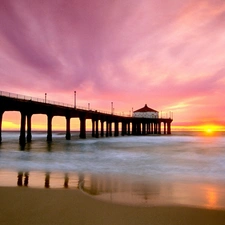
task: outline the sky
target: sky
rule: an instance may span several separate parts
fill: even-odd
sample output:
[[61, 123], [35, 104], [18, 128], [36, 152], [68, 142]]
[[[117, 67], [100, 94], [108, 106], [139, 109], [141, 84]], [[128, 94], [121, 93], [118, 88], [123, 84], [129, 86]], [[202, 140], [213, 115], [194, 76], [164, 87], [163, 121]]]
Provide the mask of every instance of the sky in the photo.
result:
[[[100, 110], [110, 111], [112, 101], [115, 112], [128, 114], [133, 111], [146, 105], [166, 115], [173, 111], [173, 127], [190, 128], [209, 125], [215, 126], [219, 129], [225, 129], [225, 103], [224, 98], [225, 76], [225, 0], [219, 0], [137, 0], [31, 0], [0, 0], [0, 65], [1, 91], [16, 93], [41, 98], [47, 93], [48, 100], [56, 101], [73, 104], [75, 90], [77, 106], [89, 107]], [[13, 126], [16, 115], [8, 113], [2, 117], [5, 125]]]

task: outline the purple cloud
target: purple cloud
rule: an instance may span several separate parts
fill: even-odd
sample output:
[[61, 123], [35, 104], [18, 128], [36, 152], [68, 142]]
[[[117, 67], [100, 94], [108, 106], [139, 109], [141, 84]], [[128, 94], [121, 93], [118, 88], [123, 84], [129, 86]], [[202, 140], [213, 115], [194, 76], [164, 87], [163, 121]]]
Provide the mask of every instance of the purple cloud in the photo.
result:
[[[225, 18], [225, 2], [220, 0], [197, 1], [191, 0], [180, 1], [126, 0], [122, 1], [98, 0], [41, 1], [35, 0], [31, 2], [24, 1], [2, 0], [0, 10], [0, 62], [1, 90], [42, 95], [47, 91], [61, 100], [65, 102], [65, 96], [77, 89], [81, 103], [91, 101], [98, 107], [103, 108], [113, 99], [121, 110], [133, 107], [137, 108], [148, 102], [158, 108], [174, 105], [178, 102], [186, 102], [195, 97], [203, 99], [212, 98], [222, 99], [222, 92], [224, 84], [224, 54], [223, 47], [225, 43], [224, 34]], [[204, 105], [211, 104], [204, 100]], [[218, 105], [224, 105], [221, 100]]]

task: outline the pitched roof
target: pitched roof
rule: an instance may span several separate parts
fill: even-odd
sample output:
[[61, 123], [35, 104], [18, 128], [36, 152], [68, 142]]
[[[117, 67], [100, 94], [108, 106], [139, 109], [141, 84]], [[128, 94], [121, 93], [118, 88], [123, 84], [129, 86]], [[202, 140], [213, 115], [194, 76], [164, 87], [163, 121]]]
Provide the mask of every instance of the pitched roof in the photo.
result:
[[134, 114], [136, 112], [159, 112], [155, 110], [148, 107], [146, 103], [144, 107], [139, 109], [135, 111], [134, 110]]

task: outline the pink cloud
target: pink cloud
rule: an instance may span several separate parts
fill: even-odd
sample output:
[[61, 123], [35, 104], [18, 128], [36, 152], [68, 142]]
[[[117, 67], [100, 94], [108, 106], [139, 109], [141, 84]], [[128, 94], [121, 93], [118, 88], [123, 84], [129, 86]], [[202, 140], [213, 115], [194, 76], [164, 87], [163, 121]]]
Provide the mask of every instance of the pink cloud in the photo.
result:
[[[159, 110], [166, 109], [181, 102], [188, 102], [197, 115], [205, 109], [210, 110], [210, 105], [218, 98], [216, 109], [225, 108], [222, 99], [222, 92], [224, 85], [224, 51], [222, 47], [225, 43], [224, 34], [225, 18], [225, 2], [220, 0], [196, 1], [192, 0], [178, 1], [128, 0], [120, 1], [86, 0], [54, 1], [48, 0], [40, 2], [35, 0], [31, 2], [2, 0], [0, 10], [0, 63], [1, 85], [2, 90], [32, 95], [39, 97], [47, 91], [50, 99], [66, 102], [72, 102], [73, 90], [77, 91], [79, 97], [80, 105], [90, 103], [97, 108], [108, 108], [112, 100], [119, 111], [129, 111], [131, 107], [138, 108], [146, 103]], [[190, 102], [189, 100], [196, 97], [200, 98], [202, 103]], [[189, 114], [189, 109], [185, 109], [181, 115]], [[222, 121], [222, 112], [217, 113]], [[215, 115], [210, 116], [207, 112], [207, 117], [215, 117]], [[178, 119], [182, 120], [183, 116]]]

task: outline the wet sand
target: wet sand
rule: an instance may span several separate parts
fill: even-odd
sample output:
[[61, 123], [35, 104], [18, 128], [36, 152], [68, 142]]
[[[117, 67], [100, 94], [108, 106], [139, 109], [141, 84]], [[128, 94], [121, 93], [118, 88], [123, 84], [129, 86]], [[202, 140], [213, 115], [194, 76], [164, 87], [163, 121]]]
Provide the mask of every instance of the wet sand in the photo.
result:
[[0, 187], [0, 224], [3, 225], [51, 225], [61, 224], [65, 225], [76, 224], [84, 225], [88, 224], [95, 225], [140, 225], [144, 224], [149, 225], [199, 225], [204, 224], [211, 225], [224, 225], [225, 217], [225, 211], [221, 210], [214, 210], [199, 208], [184, 207], [178, 206], [142, 207], [114, 204], [107, 202], [100, 201], [86, 195], [80, 191], [68, 189], [38, 189], [22, 187]]

